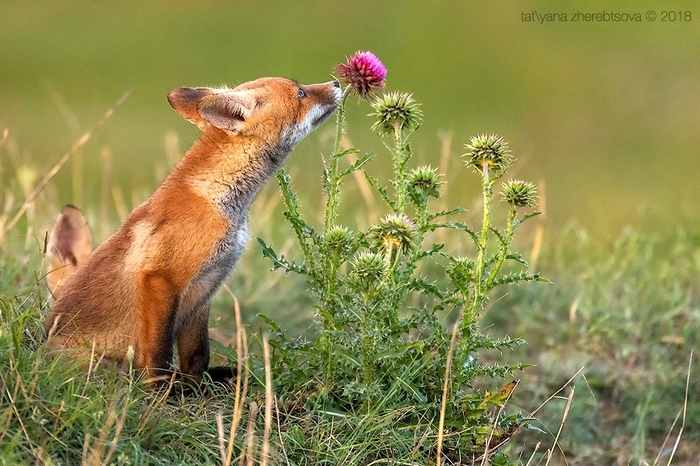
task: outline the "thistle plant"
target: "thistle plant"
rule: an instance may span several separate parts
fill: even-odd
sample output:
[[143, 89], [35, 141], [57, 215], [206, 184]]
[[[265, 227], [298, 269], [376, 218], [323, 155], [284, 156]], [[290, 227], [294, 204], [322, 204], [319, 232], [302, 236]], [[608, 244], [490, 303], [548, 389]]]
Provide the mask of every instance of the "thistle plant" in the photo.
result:
[[[336, 114], [336, 135], [332, 154], [329, 162], [324, 160], [325, 169], [324, 174], [324, 185], [327, 198], [325, 221], [324, 225], [326, 230], [331, 228], [337, 214], [339, 182], [351, 172], [340, 174], [338, 170], [339, 164], [339, 159], [348, 154], [358, 152], [354, 150], [341, 152], [341, 144], [346, 125], [345, 114], [345, 106], [348, 95], [353, 92], [361, 98], [366, 99], [372, 97], [376, 90], [384, 89], [387, 72], [385, 65], [371, 52], [357, 52], [344, 63], [337, 65], [336, 70], [339, 80], [347, 85], [342, 95], [340, 104]], [[369, 157], [363, 160], [367, 161]]]
[[[429, 166], [411, 167], [410, 135], [420, 127], [423, 115], [410, 93], [392, 92], [376, 95], [385, 86], [386, 68], [371, 52], [358, 52], [336, 68], [338, 78], [345, 87], [336, 120], [336, 137], [331, 155], [325, 158], [322, 183], [326, 200], [323, 225], [317, 227], [302, 217], [289, 176], [282, 170], [277, 174], [286, 209], [285, 216], [295, 234], [303, 259], [289, 261], [260, 239], [264, 254], [278, 268], [305, 276], [318, 313], [319, 333], [310, 342], [289, 342], [277, 323], [272, 323], [278, 339], [273, 341], [273, 367], [295, 376], [281, 378], [288, 393], [301, 394], [308, 409], [322, 408], [349, 413], [406, 410], [401, 422], [416, 425], [445, 412], [456, 435], [442, 446], [457, 455], [484, 452], [494, 440], [505, 441], [524, 423], [519, 414], [497, 415], [510, 396], [516, 383], [507, 384], [501, 391], [481, 391], [479, 387], [495, 378], [511, 376], [525, 364], [481, 363], [479, 351], [496, 349], [502, 351], [523, 343], [522, 339], [492, 338], [480, 332], [479, 317], [492, 291], [499, 286], [542, 279], [536, 274], [527, 274], [527, 262], [510, 248], [517, 228], [538, 212], [519, 213], [536, 207], [537, 193], [533, 184], [515, 179], [502, 184], [501, 198], [509, 206], [504, 228], [499, 229], [493, 217], [493, 188], [514, 162], [507, 143], [498, 136], [477, 136], [466, 146], [465, 163], [481, 176], [483, 215], [480, 228], [474, 229], [456, 219], [465, 209], [435, 210], [431, 202], [440, 197], [444, 185], [437, 170]], [[360, 153], [356, 148], [341, 150], [347, 99], [350, 93], [370, 102], [375, 120], [372, 128], [384, 142], [393, 162], [392, 176], [383, 181], [364, 170], [375, 156], [371, 152], [349, 161], [347, 155]], [[388, 212], [363, 231], [337, 224], [343, 180], [360, 170], [382, 199]], [[470, 239], [476, 257], [454, 256], [445, 244], [434, 243], [432, 232], [443, 228]], [[454, 334], [448, 322], [454, 322], [457, 315]], [[436, 443], [426, 450], [435, 453]]]
[[[478, 253], [473, 278], [473, 286], [465, 298], [464, 311], [459, 324], [461, 338], [457, 361], [459, 368], [463, 366], [465, 357], [468, 353], [470, 338], [475, 331], [476, 319], [486, 303], [489, 292], [497, 286], [504, 284], [540, 280], [539, 274], [529, 275], [523, 272], [499, 277], [499, 272], [506, 259], [516, 261], [527, 267], [526, 263], [519, 254], [510, 253], [510, 249], [515, 229], [524, 221], [531, 217], [539, 214], [539, 212], [528, 214], [518, 221], [517, 212], [520, 207], [536, 207], [536, 189], [531, 183], [511, 180], [503, 186], [502, 197], [510, 206], [505, 231], [501, 234], [492, 225], [493, 184], [504, 176], [513, 163], [513, 158], [507, 144], [502, 137], [494, 135], [482, 135], [476, 137], [472, 137], [470, 143], [465, 145], [468, 152], [464, 155], [466, 164], [480, 174], [482, 179], [483, 217], [480, 236], [471, 231]], [[490, 232], [496, 235], [499, 241], [498, 252], [487, 258]]]
[[403, 212], [406, 206], [407, 187], [406, 180], [406, 172], [407, 164], [411, 157], [410, 147], [406, 142], [407, 135], [419, 128], [422, 118], [422, 114], [411, 94], [391, 92], [375, 100], [372, 105], [375, 112], [370, 114], [376, 118], [376, 123], [372, 126], [373, 130], [386, 137], [393, 137], [395, 143], [391, 148], [393, 159], [394, 179], [392, 183], [396, 193], [394, 202], [390, 203], [395, 211]]

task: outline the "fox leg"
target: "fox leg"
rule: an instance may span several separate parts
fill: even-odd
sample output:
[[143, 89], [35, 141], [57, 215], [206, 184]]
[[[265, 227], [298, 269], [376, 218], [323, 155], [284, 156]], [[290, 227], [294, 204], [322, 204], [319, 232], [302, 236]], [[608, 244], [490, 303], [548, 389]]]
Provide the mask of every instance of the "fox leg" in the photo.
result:
[[142, 273], [139, 279], [139, 320], [140, 325], [135, 357], [136, 366], [141, 369], [147, 378], [161, 375], [171, 367], [173, 353], [173, 341], [174, 319], [178, 299], [173, 286], [165, 277], [151, 273]]
[[210, 354], [208, 328], [208, 321], [210, 306], [210, 302], [207, 301], [200, 304], [190, 312], [190, 316], [187, 316], [185, 321], [178, 325], [176, 338], [181, 372], [190, 376], [197, 380], [201, 380], [202, 374], [207, 370]]
[[191, 311], [191, 317], [178, 325], [177, 344], [181, 372], [197, 382], [201, 381], [203, 373], [207, 372], [213, 381], [224, 383], [234, 379], [233, 368], [226, 366], [209, 367], [210, 349], [209, 344], [208, 321], [210, 306], [210, 300], [199, 305]]

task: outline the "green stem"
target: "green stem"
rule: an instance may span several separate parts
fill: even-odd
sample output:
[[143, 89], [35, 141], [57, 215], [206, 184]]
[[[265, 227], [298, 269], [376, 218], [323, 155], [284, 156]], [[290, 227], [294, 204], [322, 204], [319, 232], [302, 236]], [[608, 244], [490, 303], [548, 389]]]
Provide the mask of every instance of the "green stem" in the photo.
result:
[[394, 127], [395, 145], [393, 152], [394, 165], [396, 198], [395, 210], [399, 213], [404, 213], [406, 204], [407, 190], [405, 178], [405, 171], [409, 156], [404, 147], [405, 143], [401, 126], [397, 123]]
[[487, 290], [493, 286], [493, 282], [501, 268], [505, 260], [514, 234], [515, 222], [517, 211], [516, 207], [511, 206], [509, 213], [508, 218], [504, 240], [504, 244], [501, 245], [498, 258], [491, 272], [488, 280], [486, 284]]
[[339, 155], [341, 152], [341, 147], [342, 139], [346, 125], [345, 108], [345, 103], [350, 89], [349, 85], [343, 92], [339, 106], [336, 113], [336, 134], [328, 172], [328, 194], [326, 206], [324, 226], [327, 232], [333, 224], [337, 215], [336, 211], [338, 206], [339, 200], [338, 200], [340, 180], [339, 173]]
[[416, 208], [416, 215], [417, 225], [420, 232], [418, 244], [422, 243], [424, 229], [425, 229], [428, 223], [428, 202], [425, 198]]
[[488, 164], [482, 165], [482, 172], [483, 211], [483, 216], [481, 236], [479, 246], [478, 256], [476, 264], [476, 280], [472, 304], [464, 314], [461, 327], [465, 330], [472, 325], [481, 309], [485, 298], [486, 284], [483, 278], [485, 270], [485, 258], [488, 241], [488, 234], [491, 223], [492, 207], [492, 196], [493, 194], [492, 183], [489, 178]]
[[362, 351], [363, 355], [362, 359], [363, 369], [363, 380], [366, 386], [371, 383], [372, 379], [371, 361], [370, 360], [372, 352], [372, 342], [369, 333], [371, 329], [371, 313], [367, 302], [365, 302], [363, 311], [362, 334]]
[[[484, 280], [486, 253], [492, 214], [493, 181], [489, 179], [489, 173], [488, 164], [483, 164], [482, 171], [483, 217], [481, 235], [478, 247], [478, 255], [476, 265], [476, 277], [471, 305], [465, 307], [459, 327], [459, 333], [460, 339], [455, 357], [455, 368], [462, 368], [470, 352], [470, 342], [476, 331], [476, 320], [485, 301], [487, 290], [486, 284]], [[459, 387], [460, 373], [458, 369], [456, 378], [452, 383]]]
[[[345, 103], [351, 89], [349, 85], [343, 92], [336, 116], [336, 134], [327, 175], [328, 187], [324, 224], [325, 232], [329, 231], [337, 216], [337, 212], [340, 180], [339, 171], [339, 155], [341, 151], [342, 138], [346, 127]], [[334, 301], [336, 290], [337, 273], [339, 258], [334, 254], [325, 254], [323, 258], [325, 270], [330, 271], [329, 275], [322, 278], [325, 282], [325, 297], [322, 301], [322, 306], [333, 315], [336, 308]], [[324, 317], [323, 322], [324, 331], [321, 340], [322, 350], [326, 356], [326, 375], [328, 381], [333, 380], [333, 376], [335, 359], [332, 352], [332, 334], [329, 332], [336, 324]]]
[[[361, 336], [361, 348], [362, 380], [365, 386], [370, 386], [375, 377], [375, 372], [372, 368], [376, 350], [376, 343], [370, 333], [374, 325], [374, 321], [371, 302], [377, 303], [367, 292], [362, 294], [362, 314], [360, 326]], [[369, 410], [369, 401], [368, 399], [366, 408]]]
[[330, 257], [324, 259], [326, 263], [325, 270], [328, 270], [328, 275], [322, 278], [325, 282], [325, 295], [321, 300], [322, 306], [328, 313], [331, 317], [331, 321], [323, 315], [323, 327], [325, 331], [335, 328], [335, 311], [337, 307], [336, 299], [337, 283], [338, 259], [335, 254], [329, 254]]
[[[296, 195], [292, 189], [289, 180], [289, 178], [284, 168], [280, 168], [277, 173], [277, 179], [282, 191], [285, 206], [290, 217], [295, 218], [300, 218], [297, 206]], [[313, 254], [306, 240], [304, 232], [296, 222], [290, 222], [292, 226], [303, 254], [306, 262], [314, 274], [316, 276], [316, 269], [314, 266]]]
[[[336, 115], [336, 134], [328, 172], [328, 195], [326, 204], [324, 226], [326, 233], [332, 227], [337, 215], [338, 199], [340, 187], [339, 164], [339, 156], [341, 149], [342, 139], [346, 125], [345, 110], [345, 103], [350, 90], [349, 85], [343, 92], [339, 106]], [[339, 266], [339, 258], [334, 254], [327, 253], [323, 255], [324, 269], [330, 271], [330, 274], [324, 278], [326, 287], [326, 300], [329, 305], [328, 310], [330, 311], [332, 307], [332, 298], [335, 294], [336, 288], [337, 271]], [[329, 323], [324, 319], [324, 328], [329, 328]]]

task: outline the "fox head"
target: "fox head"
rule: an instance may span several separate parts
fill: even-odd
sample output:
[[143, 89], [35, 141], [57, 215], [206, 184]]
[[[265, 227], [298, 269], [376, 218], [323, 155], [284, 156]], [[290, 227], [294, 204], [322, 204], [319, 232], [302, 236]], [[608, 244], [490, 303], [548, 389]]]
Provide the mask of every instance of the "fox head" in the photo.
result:
[[180, 115], [206, 132], [214, 128], [231, 134], [250, 135], [265, 141], [271, 146], [281, 145], [290, 150], [300, 141], [329, 117], [338, 107], [342, 95], [338, 81], [308, 85], [302, 85], [294, 81], [283, 78], [260, 78], [231, 89], [225, 88], [181, 88], [171, 91], [168, 96], [169, 103]]

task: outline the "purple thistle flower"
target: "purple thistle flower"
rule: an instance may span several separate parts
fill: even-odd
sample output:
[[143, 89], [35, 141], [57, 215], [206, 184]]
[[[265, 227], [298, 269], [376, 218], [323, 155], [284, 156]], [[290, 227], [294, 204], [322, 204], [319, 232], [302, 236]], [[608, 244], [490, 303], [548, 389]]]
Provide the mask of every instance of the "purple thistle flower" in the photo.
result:
[[350, 86], [352, 90], [362, 98], [367, 98], [375, 89], [384, 89], [387, 70], [383, 64], [373, 53], [368, 51], [362, 52], [358, 51], [344, 63], [340, 64], [335, 68], [339, 79]]

